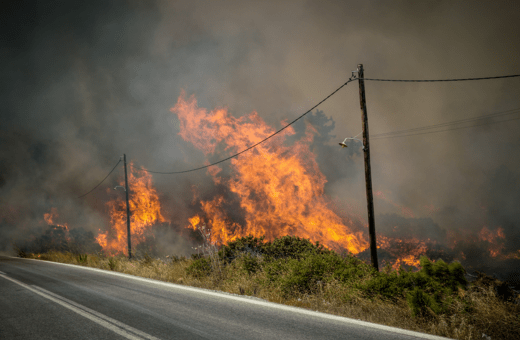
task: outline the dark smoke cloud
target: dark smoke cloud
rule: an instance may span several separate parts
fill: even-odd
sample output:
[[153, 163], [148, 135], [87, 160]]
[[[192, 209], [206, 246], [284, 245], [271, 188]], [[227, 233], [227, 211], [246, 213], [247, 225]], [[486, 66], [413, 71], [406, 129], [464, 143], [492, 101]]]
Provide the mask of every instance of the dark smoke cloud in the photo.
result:
[[[1, 104], [0, 146], [0, 248], [8, 248], [11, 238], [23, 238], [51, 207], [56, 207], [65, 222], [95, 232], [108, 224], [104, 203], [118, 193], [105, 191], [117, 184], [121, 170], [97, 191], [83, 199], [76, 199], [103, 178], [123, 153], [140, 166], [159, 171], [184, 170], [204, 164], [204, 154], [178, 136], [178, 119], [170, 111], [182, 89], [197, 96], [200, 106], [210, 109], [224, 105], [237, 117], [256, 110], [267, 123], [278, 128], [282, 120], [297, 117], [346, 81], [358, 64], [363, 62], [367, 78], [451, 78], [519, 74], [520, 5], [516, 2], [384, 1], [227, 1], [203, 3], [191, 1], [96, 1], [80, 2], [50, 1], [32, 2], [12, 1], [2, 5], [0, 25]], [[434, 134], [372, 141], [373, 188], [384, 193], [388, 200], [376, 199], [376, 209], [383, 232], [389, 219], [408, 231], [423, 224], [433, 238], [442, 239], [448, 230], [481, 230], [484, 220], [477, 218], [484, 205], [487, 226], [503, 228], [507, 236], [506, 250], [514, 250], [519, 238], [520, 141], [518, 121]], [[520, 107], [520, 79], [473, 82], [415, 84], [366, 82], [366, 92], [371, 134], [380, 133], [457, 120]], [[328, 182], [325, 189], [337, 206], [356, 216], [365, 216], [363, 159], [358, 143], [341, 150], [337, 143], [361, 131], [357, 83], [350, 84], [304, 120], [319, 130], [311, 147]], [[205, 171], [173, 176], [155, 175], [153, 180], [164, 199], [163, 207], [174, 224], [182, 227], [193, 204], [192, 187], [197, 186], [201, 198], [209, 197], [218, 189]], [[294, 125], [299, 134], [306, 129], [302, 120]], [[415, 217], [403, 216], [401, 206], [413, 211]]]

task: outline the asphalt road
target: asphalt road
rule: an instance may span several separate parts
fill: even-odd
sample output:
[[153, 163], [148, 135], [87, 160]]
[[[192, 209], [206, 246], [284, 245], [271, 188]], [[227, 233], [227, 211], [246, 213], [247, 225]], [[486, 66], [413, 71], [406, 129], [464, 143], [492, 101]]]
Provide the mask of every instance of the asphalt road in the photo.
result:
[[0, 339], [204, 339], [412, 339], [446, 339], [424, 334], [359, 321], [268, 302], [262, 300], [140, 278], [128, 275], [78, 266], [0, 256]]

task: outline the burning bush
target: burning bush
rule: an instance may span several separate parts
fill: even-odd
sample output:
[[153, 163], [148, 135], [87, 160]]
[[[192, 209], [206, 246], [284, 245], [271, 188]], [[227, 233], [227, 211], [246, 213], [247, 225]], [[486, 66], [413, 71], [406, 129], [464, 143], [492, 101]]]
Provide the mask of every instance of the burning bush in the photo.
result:
[[97, 243], [92, 232], [86, 230], [82, 228], [76, 228], [69, 231], [68, 227], [60, 225], [49, 225], [36, 230], [25, 239], [27, 240], [15, 242], [14, 246], [20, 256], [25, 253], [71, 252], [76, 254], [85, 253], [96, 253], [102, 250]]

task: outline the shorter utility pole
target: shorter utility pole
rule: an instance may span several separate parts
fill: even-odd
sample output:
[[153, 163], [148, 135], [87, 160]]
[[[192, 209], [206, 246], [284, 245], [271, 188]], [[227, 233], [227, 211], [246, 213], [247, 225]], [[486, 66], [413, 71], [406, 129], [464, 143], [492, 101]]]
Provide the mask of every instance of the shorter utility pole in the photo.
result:
[[364, 75], [363, 64], [358, 64], [358, 71], [360, 103], [362, 117], [363, 139], [363, 145], [365, 169], [366, 191], [368, 216], [370, 243], [371, 261], [374, 268], [378, 271], [378, 264], [376, 240], [373, 195], [371, 174], [370, 157], [369, 137], [369, 133], [367, 113], [364, 80]]
[[128, 254], [130, 260], [132, 258], [131, 249], [131, 238], [130, 217], [129, 195], [128, 178], [127, 173], [126, 154], [124, 154], [124, 162], [125, 182], [126, 203], [127, 217], [127, 228], [128, 248]]

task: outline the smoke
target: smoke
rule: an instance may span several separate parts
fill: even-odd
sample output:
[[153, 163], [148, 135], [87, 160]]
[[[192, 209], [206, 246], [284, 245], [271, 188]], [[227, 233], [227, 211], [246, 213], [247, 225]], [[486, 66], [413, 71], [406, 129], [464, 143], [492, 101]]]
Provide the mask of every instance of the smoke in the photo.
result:
[[[119, 168], [99, 189], [82, 199], [76, 198], [96, 185], [124, 153], [138, 165], [154, 171], [182, 171], [205, 163], [204, 154], [179, 136], [179, 119], [170, 112], [182, 89], [197, 96], [201, 108], [227, 107], [237, 117], [256, 111], [269, 125], [279, 128], [281, 120], [291, 121], [345, 82], [359, 63], [364, 63], [365, 77], [404, 79], [457, 78], [519, 74], [519, 3], [474, 2], [284, 1], [280, 2], [244, 1], [205, 2], [204, 6], [192, 1], [88, 1], [81, 4], [48, 0], [35, 3], [13, 2], [4, 5], [1, 16], [0, 65], [2, 71], [0, 143], [0, 250], [8, 248], [12, 239], [22, 239], [41, 225], [42, 215], [55, 206], [66, 223], [95, 233], [108, 225], [105, 202], [121, 192], [106, 191], [118, 184]], [[375, 140], [371, 142], [373, 190], [382, 192], [386, 199], [375, 196], [376, 222], [384, 233], [389, 224], [397, 224], [402, 232], [442, 240], [451, 232], [475, 235], [486, 225], [492, 230], [502, 227], [506, 236], [503, 252], [518, 251], [519, 229], [520, 143], [518, 120], [510, 122], [420, 136]], [[472, 82], [414, 84], [365, 82], [371, 134], [375, 134], [462, 119], [520, 107], [518, 78]], [[347, 149], [340, 149], [337, 143], [361, 131], [357, 83], [351, 83], [309, 116], [294, 125], [297, 133], [287, 143], [297, 140], [309, 123], [318, 131], [311, 146], [327, 182], [325, 191], [344, 214], [366, 218], [363, 160], [359, 143], [352, 141]], [[161, 195], [166, 217], [182, 231], [193, 204], [194, 189], [201, 199], [210, 199], [218, 188], [205, 170], [173, 176], [154, 175], [154, 183]]]

